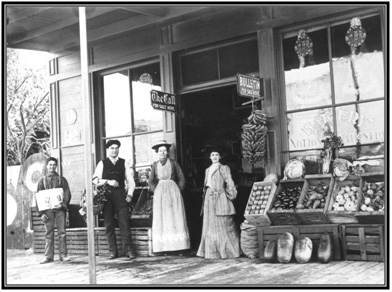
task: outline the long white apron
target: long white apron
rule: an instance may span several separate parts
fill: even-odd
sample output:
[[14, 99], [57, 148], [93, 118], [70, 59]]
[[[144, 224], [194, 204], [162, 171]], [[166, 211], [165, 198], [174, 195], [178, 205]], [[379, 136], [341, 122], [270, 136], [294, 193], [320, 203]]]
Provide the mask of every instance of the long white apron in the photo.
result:
[[157, 174], [159, 181], [154, 193], [153, 206], [153, 216], [152, 233], [153, 253], [157, 252], [181, 250], [190, 248], [190, 242], [183, 199], [179, 189], [176, 183], [170, 179], [172, 169], [170, 161], [169, 159], [164, 166], [159, 162], [157, 166]]

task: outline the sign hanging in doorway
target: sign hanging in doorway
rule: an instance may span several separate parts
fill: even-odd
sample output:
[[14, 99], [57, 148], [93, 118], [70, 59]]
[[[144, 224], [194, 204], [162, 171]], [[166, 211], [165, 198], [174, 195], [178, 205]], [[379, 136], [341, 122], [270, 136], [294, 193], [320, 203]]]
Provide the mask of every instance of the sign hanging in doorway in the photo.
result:
[[159, 110], [174, 112], [175, 114], [176, 110], [176, 96], [173, 94], [166, 93], [161, 91], [151, 90], [151, 104], [154, 109]]
[[261, 97], [260, 88], [261, 88], [260, 83], [260, 78], [239, 74], [237, 74], [237, 91], [240, 96], [253, 98], [258, 99], [262, 98]]

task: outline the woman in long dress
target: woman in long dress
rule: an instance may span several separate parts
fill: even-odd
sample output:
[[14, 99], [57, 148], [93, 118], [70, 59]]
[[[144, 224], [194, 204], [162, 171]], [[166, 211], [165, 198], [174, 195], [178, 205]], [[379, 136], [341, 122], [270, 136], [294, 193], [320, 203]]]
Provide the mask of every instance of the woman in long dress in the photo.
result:
[[163, 252], [167, 252], [183, 250], [190, 248], [190, 241], [183, 199], [181, 193], [185, 186], [185, 178], [179, 164], [175, 161], [168, 158], [168, 149], [172, 146], [165, 141], [161, 141], [152, 147], [158, 154], [160, 161], [154, 162], [148, 182], [150, 189], [154, 194], [153, 203], [152, 243], [154, 253]]
[[236, 197], [237, 191], [231, 176], [230, 168], [220, 163], [220, 154], [222, 151], [218, 148], [211, 148], [209, 152], [212, 165], [206, 169], [205, 176], [203, 206], [202, 205], [203, 221], [202, 236], [197, 255], [197, 256], [210, 259], [225, 258], [239, 258], [241, 253], [240, 248], [239, 232], [234, 220], [235, 210], [234, 206], [232, 202]]

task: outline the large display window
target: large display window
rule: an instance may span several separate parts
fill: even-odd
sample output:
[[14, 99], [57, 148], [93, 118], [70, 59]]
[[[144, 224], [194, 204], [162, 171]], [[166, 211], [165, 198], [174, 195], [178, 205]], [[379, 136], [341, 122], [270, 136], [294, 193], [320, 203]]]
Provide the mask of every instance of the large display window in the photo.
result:
[[134, 68], [127, 68], [102, 74], [102, 85], [103, 99], [99, 102], [102, 104], [101, 113], [98, 122], [101, 126], [100, 140], [103, 146], [107, 139], [118, 139], [121, 143], [120, 157], [125, 159], [137, 170], [140, 168], [149, 167], [157, 158], [155, 153], [150, 147], [157, 141], [163, 139], [163, 116], [162, 112], [152, 108], [150, 98], [150, 90], [161, 90], [161, 83], [159, 62]]
[[288, 153], [289, 158], [312, 156], [318, 157], [323, 145], [321, 141], [334, 133], [342, 138], [344, 145], [339, 152], [339, 156], [352, 160], [369, 155], [384, 155], [384, 61], [381, 16], [373, 14], [334, 20], [324, 24], [311, 24], [291, 30], [282, 30], [281, 37], [283, 56], [284, 82], [284, 104], [287, 134], [287, 142], [282, 152]]

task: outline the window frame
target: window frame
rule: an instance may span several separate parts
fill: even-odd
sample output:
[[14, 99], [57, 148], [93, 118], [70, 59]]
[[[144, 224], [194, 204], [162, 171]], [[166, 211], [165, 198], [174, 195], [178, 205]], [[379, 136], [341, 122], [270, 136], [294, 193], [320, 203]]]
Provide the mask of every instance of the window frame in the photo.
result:
[[[138, 168], [143, 168], [150, 167], [150, 163], [138, 165], [136, 165], [135, 136], [148, 135], [161, 132], [163, 137], [165, 132], [164, 125], [165, 114], [162, 111], [162, 121], [163, 126], [161, 130], [157, 130], [142, 132], [136, 132], [134, 128], [135, 123], [133, 111], [134, 97], [132, 91], [132, 81], [131, 74], [132, 70], [146, 66], [155, 64], [159, 69], [160, 78], [161, 82], [160, 86], [162, 87], [162, 74], [160, 61], [159, 57], [141, 62], [122, 66], [101, 71], [96, 73], [95, 78], [98, 81], [95, 87], [98, 93], [95, 100], [94, 115], [95, 119], [96, 135], [96, 160], [99, 161], [107, 157], [105, 144], [107, 139], [112, 139], [131, 138], [131, 147], [132, 159], [134, 163], [131, 167], [135, 170]], [[104, 102], [105, 104], [104, 95], [104, 77], [116, 73], [126, 70], [128, 73], [128, 80], [130, 104], [131, 124], [131, 130], [130, 134], [111, 136], [106, 136], [105, 131], [105, 111]]]
[[[282, 133], [282, 141], [280, 154], [282, 158], [282, 162], [288, 162], [291, 153], [308, 153], [322, 150], [322, 148], [314, 148], [295, 150], [289, 150], [289, 143], [287, 118], [287, 114], [303, 112], [328, 108], [332, 108], [333, 126], [333, 131], [337, 134], [337, 126], [336, 109], [344, 106], [368, 103], [378, 101], [385, 101], [387, 93], [385, 88], [386, 84], [384, 81], [384, 96], [358, 101], [353, 101], [336, 103], [335, 98], [334, 80], [333, 71], [332, 54], [331, 27], [349, 22], [353, 17], [368, 18], [366, 17], [380, 16], [381, 36], [381, 43], [383, 50], [383, 58], [385, 61], [385, 54], [386, 50], [385, 45], [385, 21], [383, 7], [378, 7], [349, 13], [344, 13], [331, 17], [327, 17], [314, 21], [302, 23], [294, 26], [283, 27], [276, 30], [276, 35], [275, 40], [278, 50], [277, 62], [278, 66], [279, 90], [281, 111], [282, 121], [281, 127]], [[328, 53], [330, 73], [331, 91], [331, 104], [293, 110], [287, 110], [284, 63], [284, 57], [283, 42], [284, 38], [292, 37], [297, 35], [300, 29], [305, 29], [307, 33], [322, 29], [327, 29], [328, 37]], [[372, 143], [364, 143], [360, 146], [378, 145], [377, 141]], [[342, 148], [351, 148], [356, 145], [342, 146]], [[384, 80], [386, 80], [386, 72], [384, 61]]]

